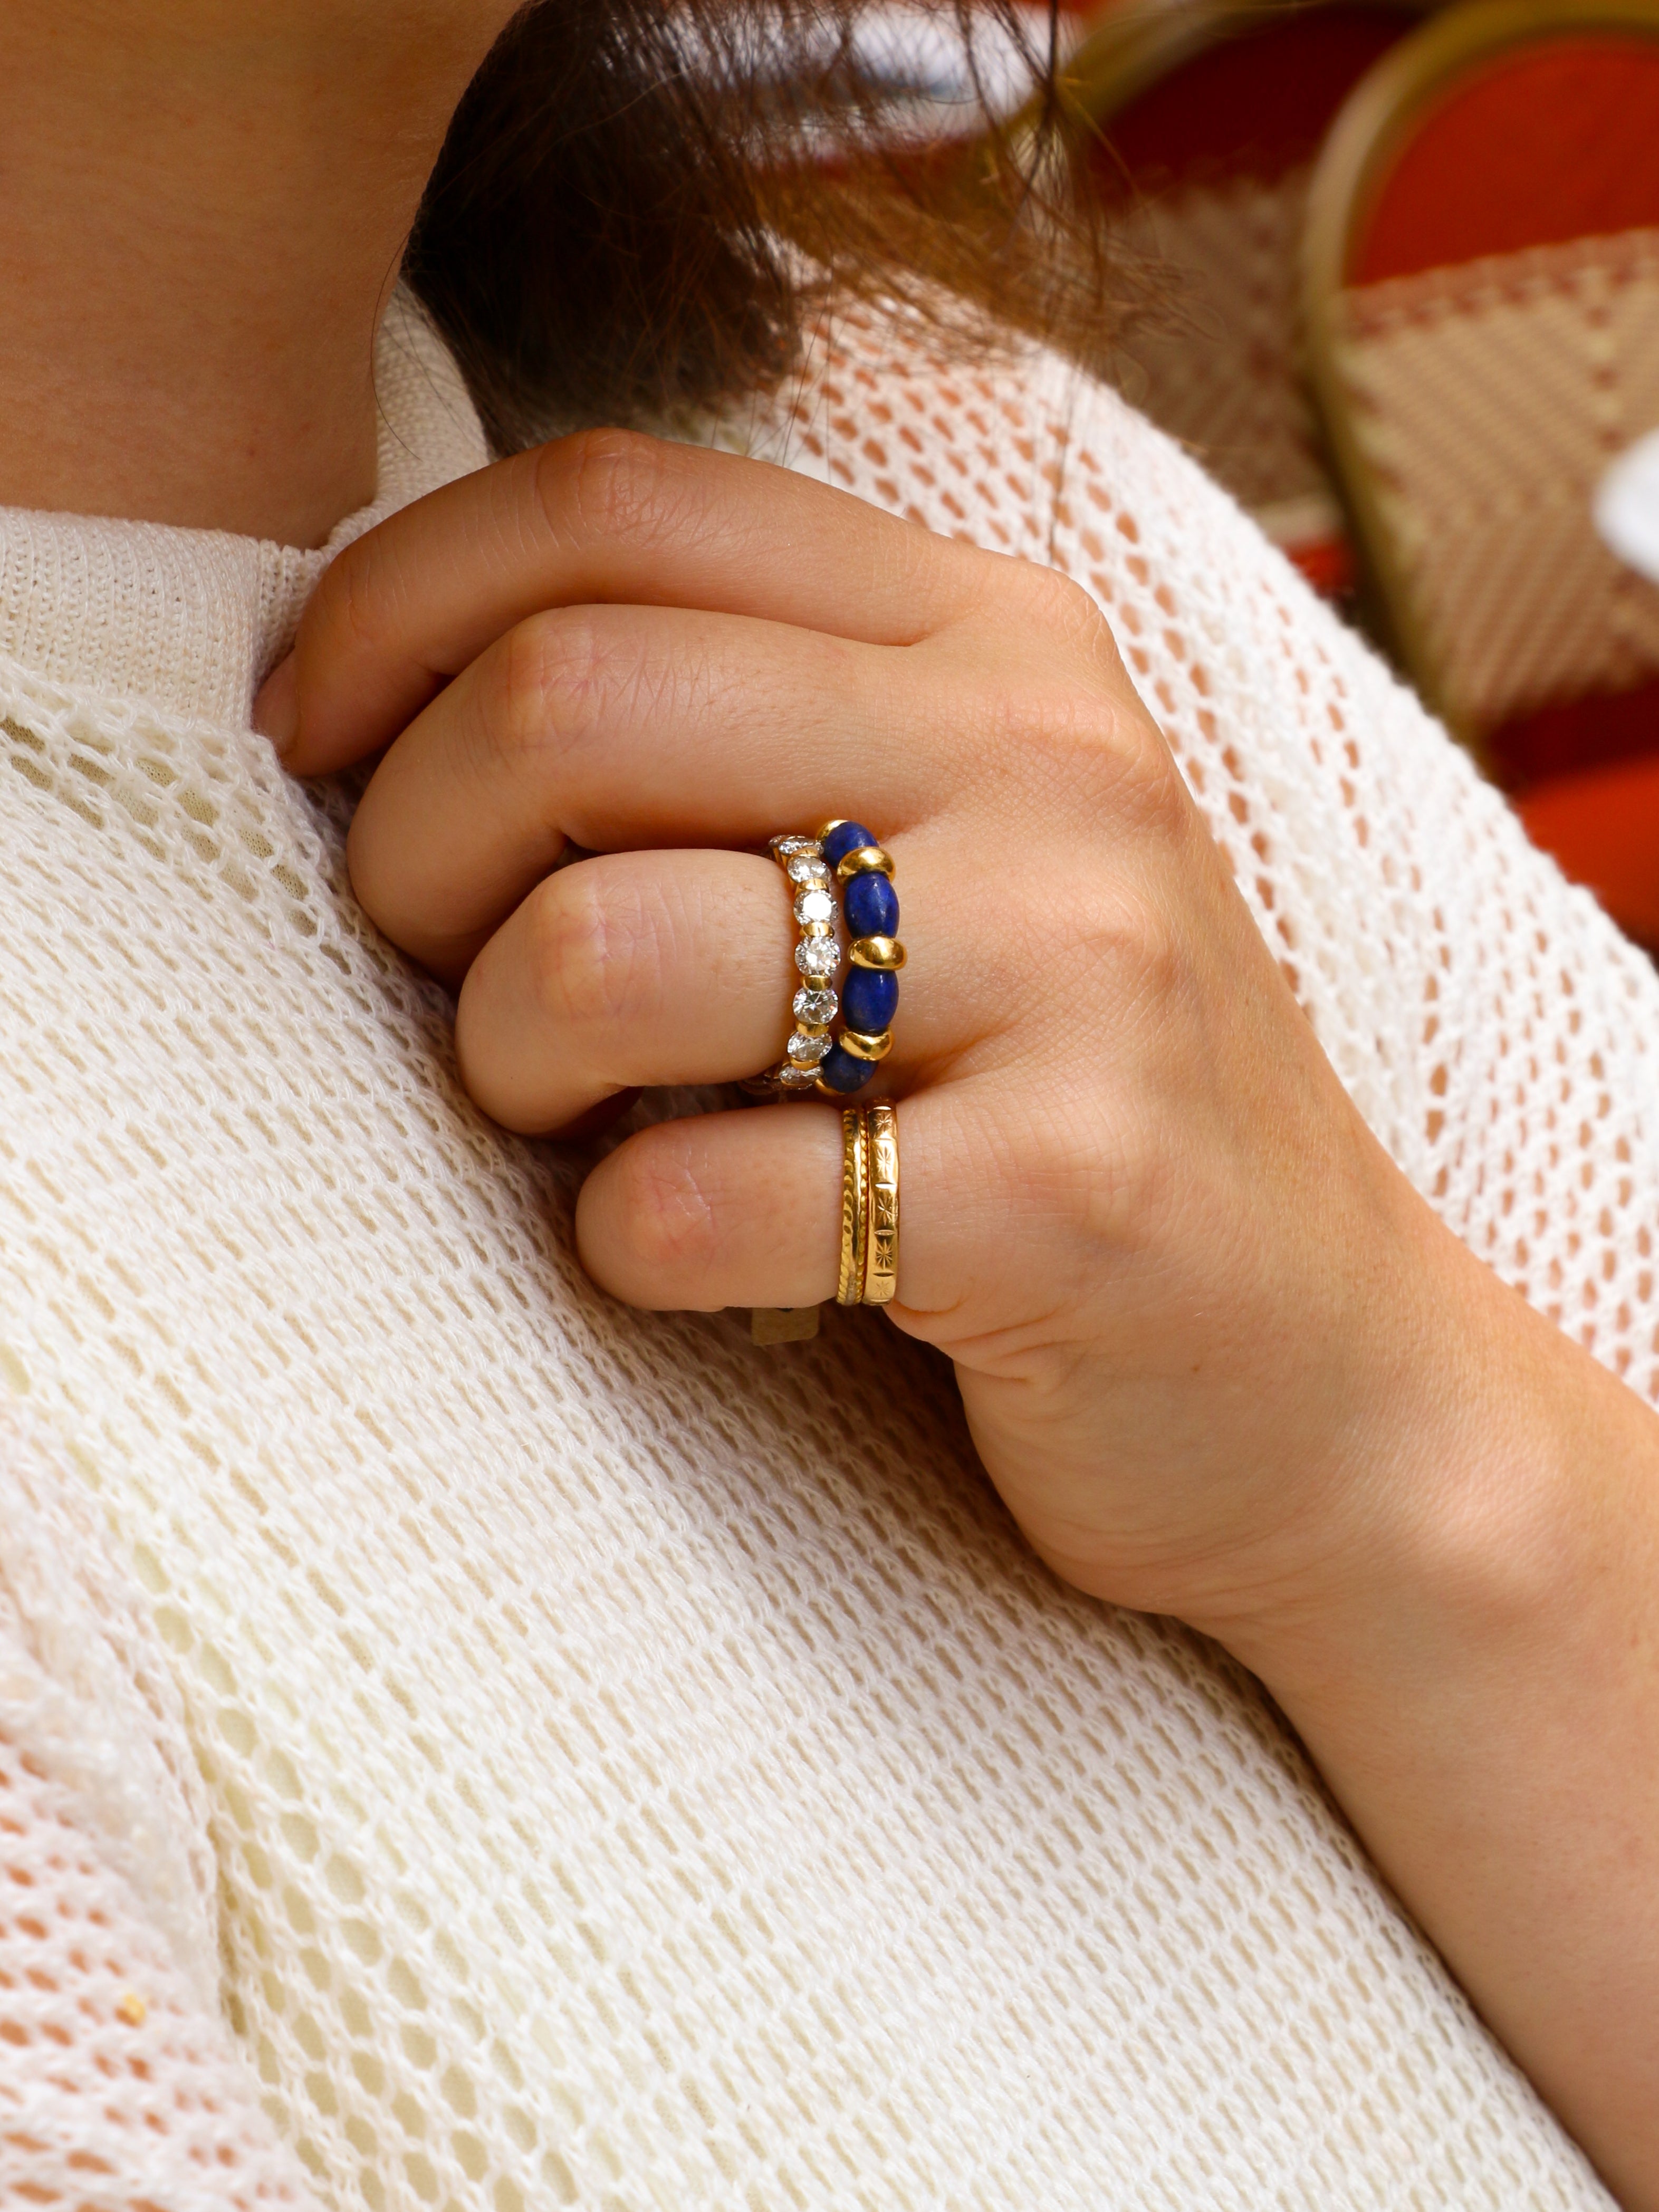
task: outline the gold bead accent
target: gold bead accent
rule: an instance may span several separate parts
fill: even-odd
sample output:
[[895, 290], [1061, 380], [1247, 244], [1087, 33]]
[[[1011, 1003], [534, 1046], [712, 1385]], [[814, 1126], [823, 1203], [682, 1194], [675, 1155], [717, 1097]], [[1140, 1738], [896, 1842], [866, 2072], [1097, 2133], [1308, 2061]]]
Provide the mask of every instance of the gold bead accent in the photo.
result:
[[843, 825], [845, 817], [836, 817], [824, 822], [819, 826], [815, 834], [817, 841], [820, 844], [836, 829]]
[[891, 1049], [892, 1036], [890, 1030], [874, 1035], [856, 1032], [844, 1028], [838, 1041], [849, 1055], [864, 1061], [877, 1062], [885, 1058]]
[[843, 1165], [840, 1258], [836, 1301], [844, 1306], [860, 1303], [864, 1294], [868, 1201], [867, 1137], [865, 1109], [849, 1107], [842, 1111]]
[[896, 1110], [890, 1104], [878, 1103], [866, 1109], [866, 1173], [867, 1221], [862, 1302], [876, 1305], [889, 1303], [895, 1297], [899, 1232], [899, 1160]]
[[837, 865], [836, 874], [843, 883], [859, 873], [880, 872], [891, 878], [895, 872], [895, 865], [890, 854], [880, 846], [872, 845], [854, 848], [845, 854]]
[[851, 945], [848, 957], [854, 965], [873, 969], [896, 970], [906, 965], [906, 953], [902, 943], [893, 938], [878, 935], [855, 939]]

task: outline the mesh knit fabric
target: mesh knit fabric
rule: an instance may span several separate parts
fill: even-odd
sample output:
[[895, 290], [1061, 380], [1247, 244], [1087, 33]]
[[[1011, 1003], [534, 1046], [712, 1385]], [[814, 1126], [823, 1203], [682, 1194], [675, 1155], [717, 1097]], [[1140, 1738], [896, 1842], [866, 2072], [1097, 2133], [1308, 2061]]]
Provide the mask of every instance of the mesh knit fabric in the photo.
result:
[[191, 1757], [177, 1688], [137, 1591], [106, 1561], [87, 1488], [0, 1407], [0, 1522], [6, 1533], [0, 1579], [0, 2177], [4, 2203], [82, 2212], [129, 2212], [149, 2204], [175, 2212], [315, 2212], [304, 2175], [257, 2102], [257, 2085], [217, 2011], [215, 1902], [206, 1796]]
[[[286, 634], [319, 557], [81, 522], [9, 517], [0, 526], [0, 830], [8, 910], [0, 952], [0, 1370], [60, 1463], [59, 1552], [87, 1588], [100, 1571], [66, 1495], [90, 1503], [167, 1658], [164, 1696], [135, 1655], [96, 1706], [139, 1698], [167, 1818], [125, 1868], [70, 1784], [6, 1764], [18, 1831], [68, 1929], [117, 1881], [155, 1948], [82, 1948], [99, 2029], [68, 2046], [88, 2149], [118, 2170], [133, 2138], [106, 2114], [100, 2041], [115, 1984], [186, 1989], [205, 1903], [181, 1873], [213, 1856], [222, 2018], [243, 2054], [244, 2172], [290, 2155], [325, 2208], [931, 2212], [945, 2208], [1592, 2208], [1606, 2197], [1378, 1881], [1255, 1686], [1194, 1637], [1070, 1594], [1034, 1564], [970, 1457], [947, 1371], [868, 1310], [832, 1311], [817, 1344], [759, 1350], [741, 1317], [634, 1315], [586, 1285], [571, 1252], [575, 1160], [493, 1130], [456, 1083], [447, 1000], [375, 936], [346, 888], [343, 795], [290, 785], [244, 724], [252, 684]], [[1197, 468], [1120, 402], [1041, 356], [977, 375], [906, 356], [849, 323], [788, 395], [720, 433], [924, 522], [1071, 571], [1097, 593], [1258, 919], [1346, 1084], [1418, 1187], [1492, 1263], [1650, 1397], [1659, 1395], [1651, 1240], [1659, 1211], [1659, 1121], [1644, 1037], [1659, 1035], [1659, 978], [1522, 839], [1502, 803]], [[407, 316], [385, 374], [385, 506], [480, 457], [447, 363]], [[70, 581], [44, 616], [17, 562]], [[151, 2130], [198, 2140], [176, 2096]], [[224, 2049], [205, 1994], [191, 2049]], [[855, 1443], [836, 1416], [850, 1401], [872, 1410]]]

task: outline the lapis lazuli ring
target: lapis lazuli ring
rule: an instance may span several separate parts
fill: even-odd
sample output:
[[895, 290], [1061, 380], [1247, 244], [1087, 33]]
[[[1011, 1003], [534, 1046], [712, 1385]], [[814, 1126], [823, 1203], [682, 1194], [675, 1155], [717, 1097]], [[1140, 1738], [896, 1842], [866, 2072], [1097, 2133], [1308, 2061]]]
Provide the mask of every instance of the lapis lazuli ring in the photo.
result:
[[[845, 1097], [862, 1089], [889, 1051], [898, 995], [897, 970], [904, 964], [905, 952], [896, 936], [899, 912], [892, 860], [862, 824], [837, 819], [824, 825], [817, 836], [787, 835], [773, 838], [770, 849], [793, 888], [794, 916], [799, 933], [793, 957], [801, 980], [791, 1002], [794, 1024], [781, 1062], [749, 1086], [764, 1092]], [[838, 886], [848, 943], [848, 969], [836, 990], [842, 960], [836, 894]], [[838, 1012], [842, 1018], [839, 1034], [830, 1033]]]

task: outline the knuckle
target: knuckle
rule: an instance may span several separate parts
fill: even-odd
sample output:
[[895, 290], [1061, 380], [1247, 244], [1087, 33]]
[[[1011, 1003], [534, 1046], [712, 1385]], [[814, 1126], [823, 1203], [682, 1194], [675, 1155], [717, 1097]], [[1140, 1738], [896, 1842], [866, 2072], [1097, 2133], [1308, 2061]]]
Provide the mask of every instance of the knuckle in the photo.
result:
[[1165, 738], [1143, 712], [1119, 714], [1109, 762], [1109, 801], [1119, 821], [1145, 836], [1164, 841], [1176, 841], [1188, 832], [1194, 817], [1190, 798]]
[[[1036, 562], [1015, 562], [1014, 611], [1021, 639], [1018, 682], [995, 694], [997, 735], [1019, 761], [1049, 759], [1064, 781], [1097, 804], [1108, 804], [1147, 830], [1174, 829], [1186, 817], [1186, 790], [1166, 744], [1128, 681], [1106, 618], [1089, 591], [1060, 571]], [[1052, 655], [1030, 650], [1033, 632], [1062, 649]]]
[[667, 952], [656, 915], [635, 885], [605, 881], [603, 864], [589, 862], [560, 871], [532, 894], [529, 911], [531, 981], [537, 1012], [550, 1028], [562, 1034], [617, 1032], [648, 1016], [660, 1001]]
[[308, 609], [307, 628], [313, 640], [320, 634], [349, 655], [373, 649], [385, 638], [388, 629], [388, 607], [395, 593], [395, 579], [388, 574], [389, 556], [383, 543], [372, 532], [344, 550], [325, 572], [314, 599], [315, 620]]
[[1050, 757], [1059, 785], [1117, 832], [1160, 842], [1180, 834], [1191, 811], [1184, 785], [1164, 738], [1135, 701], [1117, 701], [1109, 690], [1091, 684], [1057, 687], [1033, 702], [1033, 719], [1039, 726], [1031, 740]]
[[1121, 1007], [1139, 1010], [1151, 1015], [1179, 1001], [1191, 975], [1183, 935], [1167, 904], [1143, 886], [1117, 879], [1091, 892], [1081, 889], [1074, 904], [1073, 948], [1080, 967], [1112, 978], [1113, 995]]
[[1019, 614], [1022, 623], [1035, 618], [1066, 644], [1092, 643], [1106, 623], [1095, 599], [1085, 587], [1058, 569], [1042, 562], [1023, 560], [1016, 564], [1020, 579]]
[[533, 479], [544, 515], [560, 533], [605, 538], [622, 535], [648, 539], [666, 519], [677, 471], [672, 449], [662, 441], [636, 431], [608, 428], [581, 431], [538, 450]]
[[1181, 1000], [1191, 979], [1191, 965], [1186, 937], [1167, 902], [1139, 887], [1134, 891], [1121, 894], [1117, 933], [1126, 962], [1142, 996], [1158, 1006], [1168, 1006]]
[[495, 659], [494, 681], [485, 703], [483, 735], [492, 749], [514, 759], [540, 764], [548, 755], [559, 756], [589, 732], [603, 719], [611, 658], [590, 614], [583, 609], [559, 609], [535, 615], [517, 625], [501, 641]]
[[1126, 1126], [1121, 1111], [1108, 1127], [1106, 1116], [1071, 1098], [1049, 1103], [1046, 1110], [1034, 1115], [1012, 1173], [1019, 1212], [1048, 1219], [1086, 1247], [1118, 1241], [1127, 1218], [1133, 1215], [1144, 1169], [1136, 1137]]
[[690, 1285], [706, 1274], [718, 1258], [720, 1237], [717, 1210], [682, 1141], [651, 1141], [651, 1132], [644, 1140], [636, 1139], [615, 1157], [618, 1205], [627, 1238], [638, 1261], [653, 1274]]
[[1110, 701], [1098, 698], [1075, 682], [1028, 677], [1000, 700], [1000, 737], [1015, 757], [1049, 757], [1066, 778], [1110, 752], [1116, 738], [1117, 714]]

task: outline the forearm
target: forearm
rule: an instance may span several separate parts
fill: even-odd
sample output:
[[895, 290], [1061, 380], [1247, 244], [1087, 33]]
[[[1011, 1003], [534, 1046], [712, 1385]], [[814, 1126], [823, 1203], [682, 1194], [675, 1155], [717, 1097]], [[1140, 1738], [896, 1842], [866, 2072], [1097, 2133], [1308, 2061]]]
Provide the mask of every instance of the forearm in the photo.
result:
[[1271, 1622], [1231, 1630], [1226, 1638], [1272, 1688], [1382, 1868], [1450, 1963], [1488, 2023], [1583, 2144], [1626, 2208], [1659, 2207], [1659, 1420], [1621, 1383], [1462, 1253], [1449, 1267], [1447, 1322], [1421, 1401], [1400, 1413], [1398, 1457], [1365, 1479], [1364, 1501], [1312, 1590]]

